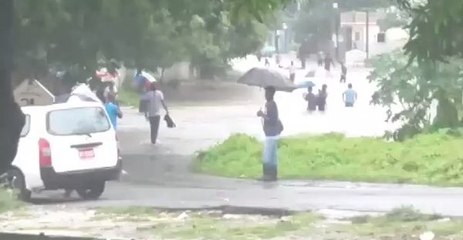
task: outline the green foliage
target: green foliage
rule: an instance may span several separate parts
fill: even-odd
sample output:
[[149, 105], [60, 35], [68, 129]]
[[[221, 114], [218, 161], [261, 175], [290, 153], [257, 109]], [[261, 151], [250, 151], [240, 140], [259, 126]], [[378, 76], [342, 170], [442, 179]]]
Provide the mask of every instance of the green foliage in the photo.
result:
[[230, 18], [234, 21], [243, 21], [243, 19], [256, 18], [259, 22], [263, 23], [266, 17], [273, 12], [281, 9], [293, 0], [268, 0], [264, 1], [260, 0], [229, 0], [228, 3], [231, 10], [232, 18]]
[[434, 233], [438, 239], [454, 239], [461, 234], [461, 231], [463, 222], [459, 219], [448, 219], [448, 221], [440, 221], [442, 217], [435, 215], [429, 215], [421, 213], [413, 208], [409, 207], [403, 207], [394, 209], [383, 216], [374, 217], [370, 216], [356, 217], [351, 220], [353, 224], [340, 229], [341, 232], [350, 232], [351, 234], [361, 238], [363, 236], [367, 239], [416, 239], [418, 235], [429, 231]]
[[426, 221], [431, 221], [440, 219], [441, 217], [437, 215], [426, 215], [419, 212], [415, 209], [411, 207], [404, 207], [400, 208], [396, 208], [389, 212], [384, 216], [384, 220], [391, 222], [407, 222]]
[[[94, 71], [100, 59], [115, 59], [131, 67], [142, 67], [155, 71], [159, 68], [167, 68], [177, 61], [188, 60], [201, 69], [205, 68], [222, 69], [231, 58], [244, 56], [260, 48], [267, 35], [267, 28], [261, 21], [283, 6], [286, 0], [258, 1], [250, 1], [230, 0], [226, 1], [186, 0], [136, 0], [132, 1], [116, 0], [90, 0], [68, 1], [44, 0], [39, 2], [32, 0], [16, 0], [17, 32], [16, 53], [17, 71], [25, 71], [31, 75], [45, 75], [50, 65], [59, 64], [66, 66], [78, 66], [88, 74]], [[233, 17], [239, 13], [239, 21]]]
[[388, 9], [384, 18], [378, 19], [378, 24], [381, 30], [381, 31], [385, 31], [391, 28], [400, 27], [406, 27], [409, 22], [411, 19], [408, 13], [399, 9], [395, 8], [392, 8]]
[[[355, 181], [408, 183], [463, 186], [463, 150], [459, 147], [463, 142], [461, 138], [448, 135], [444, 133], [436, 133], [427, 135], [419, 135], [403, 142], [387, 142], [382, 139], [370, 138], [346, 138], [341, 135], [333, 134], [318, 136], [295, 137], [282, 139], [279, 146], [279, 177], [287, 179], [322, 179]], [[252, 178], [259, 178], [262, 173], [262, 144], [257, 139], [240, 134], [232, 136], [222, 143], [199, 154], [197, 158], [197, 169], [201, 172], [229, 177]]]
[[328, 1], [329, 2], [308, 2], [302, 6], [301, 10], [297, 16], [293, 26], [295, 33], [295, 38], [296, 42], [301, 43], [306, 39], [311, 39], [316, 42], [325, 41], [328, 39], [330, 39], [333, 27], [333, 19], [335, 15], [335, 11], [332, 7], [332, 3]]
[[[450, 64], [438, 63], [427, 63], [414, 60], [410, 62], [408, 58], [400, 52], [382, 55], [372, 60], [374, 70], [369, 77], [371, 81], [377, 83], [378, 89], [373, 96], [372, 103], [384, 106], [388, 108], [388, 121], [394, 122], [399, 121], [405, 123], [404, 127], [397, 132], [400, 140], [425, 130], [430, 130], [432, 124], [434, 129], [443, 128], [455, 128], [460, 126], [459, 118], [459, 112], [462, 107], [463, 75], [463, 68], [460, 60], [454, 59]], [[437, 111], [437, 115], [434, 121], [430, 117], [430, 112], [433, 101], [438, 102]]]
[[413, 19], [409, 26], [410, 34], [410, 39], [405, 48], [412, 59], [416, 58], [420, 61], [426, 60], [441, 61], [446, 61], [448, 57], [456, 56], [461, 58], [463, 51], [463, 23], [462, 19], [463, 13], [463, 1], [457, 0], [435, 1], [421, 1], [421, 4], [411, 4], [411, 0], [396, 0], [400, 5], [412, 15]]

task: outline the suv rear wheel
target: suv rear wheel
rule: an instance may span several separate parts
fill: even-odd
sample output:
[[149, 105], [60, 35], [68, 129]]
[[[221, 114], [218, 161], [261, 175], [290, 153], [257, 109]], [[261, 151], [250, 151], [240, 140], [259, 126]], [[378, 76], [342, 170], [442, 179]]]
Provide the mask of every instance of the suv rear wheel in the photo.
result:
[[76, 189], [76, 191], [81, 198], [87, 200], [95, 200], [99, 198], [102, 194], [104, 192], [105, 186], [105, 182], [100, 182], [96, 183], [93, 183], [92, 185], [85, 188]]

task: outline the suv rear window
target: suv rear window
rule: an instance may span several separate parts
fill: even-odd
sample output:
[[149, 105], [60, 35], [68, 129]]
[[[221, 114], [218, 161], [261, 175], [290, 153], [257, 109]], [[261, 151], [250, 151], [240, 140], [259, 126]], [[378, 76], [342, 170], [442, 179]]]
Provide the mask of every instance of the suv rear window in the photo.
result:
[[84, 108], [77, 108], [58, 110], [52, 111], [48, 113], [47, 120], [47, 129], [50, 134], [55, 135], [78, 135], [95, 133], [100, 132], [104, 132], [110, 129], [111, 126], [108, 120], [106, 113], [104, 109], [99, 107], [86, 107]]
[[23, 137], [27, 136], [30, 130], [30, 115], [25, 115], [25, 123], [21, 131], [21, 135], [19, 136]]

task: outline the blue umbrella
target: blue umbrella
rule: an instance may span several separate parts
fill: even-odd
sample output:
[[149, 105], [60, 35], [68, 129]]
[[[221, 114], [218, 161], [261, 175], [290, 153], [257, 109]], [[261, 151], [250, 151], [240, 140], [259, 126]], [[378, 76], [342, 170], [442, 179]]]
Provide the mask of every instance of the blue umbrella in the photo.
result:
[[304, 81], [296, 84], [297, 88], [305, 88], [314, 87], [316, 85], [313, 81], [307, 80], [308, 81]]
[[309, 80], [308, 81], [304, 81], [296, 84], [297, 88], [304, 88], [315, 87], [315, 83]]

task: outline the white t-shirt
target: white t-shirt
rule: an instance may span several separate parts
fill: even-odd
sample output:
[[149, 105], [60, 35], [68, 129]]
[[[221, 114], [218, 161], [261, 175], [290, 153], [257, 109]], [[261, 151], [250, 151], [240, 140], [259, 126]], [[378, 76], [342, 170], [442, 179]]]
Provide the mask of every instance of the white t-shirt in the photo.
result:
[[159, 90], [155, 90], [157, 91], [151, 91], [147, 93], [147, 98], [149, 102], [148, 109], [148, 116], [151, 117], [160, 116], [161, 114], [162, 101], [164, 101], [164, 98], [163, 93]]

